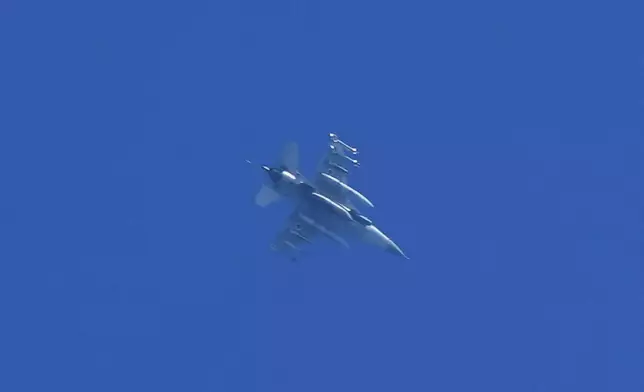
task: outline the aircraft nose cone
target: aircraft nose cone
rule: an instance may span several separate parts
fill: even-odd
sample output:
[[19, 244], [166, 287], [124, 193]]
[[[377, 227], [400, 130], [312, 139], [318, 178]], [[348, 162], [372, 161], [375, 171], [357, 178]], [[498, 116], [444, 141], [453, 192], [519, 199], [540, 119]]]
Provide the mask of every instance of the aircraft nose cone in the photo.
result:
[[400, 248], [394, 243], [390, 241], [386, 248], [385, 249], [386, 252], [392, 254], [396, 256], [402, 257], [408, 260], [409, 259]]

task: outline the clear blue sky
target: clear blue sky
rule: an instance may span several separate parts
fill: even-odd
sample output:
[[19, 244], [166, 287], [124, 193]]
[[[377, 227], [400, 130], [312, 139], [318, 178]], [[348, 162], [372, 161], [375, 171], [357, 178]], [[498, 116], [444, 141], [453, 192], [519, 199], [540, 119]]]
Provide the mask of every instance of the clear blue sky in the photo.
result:
[[[599, 391], [640, 392], [644, 389], [643, 186], [644, 151], [642, 14], [635, 3], [551, 2], [207, 1], [0, 1], [0, 391], [496, 391]], [[377, 204], [371, 216], [412, 258], [406, 262], [358, 245], [352, 253], [332, 245], [320, 246], [309, 260], [294, 266], [267, 249], [288, 211], [284, 204], [264, 211], [252, 205], [262, 174], [243, 162], [247, 158], [270, 164], [285, 141], [298, 140], [308, 175], [325, 149], [326, 134], [332, 130], [361, 149], [362, 166], [352, 183]]]

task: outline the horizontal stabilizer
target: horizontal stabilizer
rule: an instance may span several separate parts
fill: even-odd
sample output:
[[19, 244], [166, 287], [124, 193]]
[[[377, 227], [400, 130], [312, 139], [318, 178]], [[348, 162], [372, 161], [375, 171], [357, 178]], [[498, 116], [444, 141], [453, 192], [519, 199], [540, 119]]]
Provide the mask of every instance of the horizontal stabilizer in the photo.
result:
[[270, 187], [266, 185], [262, 185], [259, 191], [255, 197], [255, 203], [259, 206], [264, 207], [277, 201], [281, 199], [281, 197], [279, 193]]

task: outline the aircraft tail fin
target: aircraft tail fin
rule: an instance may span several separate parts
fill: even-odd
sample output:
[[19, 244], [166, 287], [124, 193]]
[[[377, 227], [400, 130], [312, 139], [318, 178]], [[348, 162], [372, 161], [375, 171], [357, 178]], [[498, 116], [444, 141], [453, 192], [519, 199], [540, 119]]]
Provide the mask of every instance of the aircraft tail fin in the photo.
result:
[[282, 198], [280, 194], [269, 186], [263, 184], [259, 191], [255, 197], [255, 202], [258, 206], [265, 207], [281, 199]]
[[299, 149], [297, 143], [291, 142], [284, 146], [280, 159], [280, 164], [288, 170], [293, 173], [297, 172], [299, 169]]

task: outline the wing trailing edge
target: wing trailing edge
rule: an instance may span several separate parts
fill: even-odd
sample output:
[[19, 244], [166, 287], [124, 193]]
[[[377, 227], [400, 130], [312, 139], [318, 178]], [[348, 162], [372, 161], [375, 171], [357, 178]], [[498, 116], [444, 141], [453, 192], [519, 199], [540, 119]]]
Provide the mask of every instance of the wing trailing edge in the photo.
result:
[[288, 142], [284, 147], [281, 154], [280, 161], [281, 165], [291, 172], [294, 173], [298, 172], [299, 168], [299, 149], [297, 143], [293, 142]]

